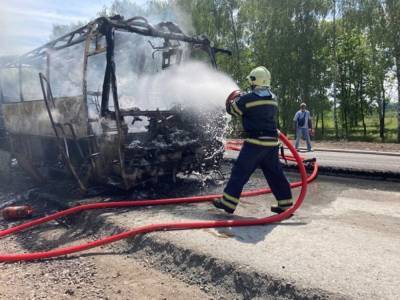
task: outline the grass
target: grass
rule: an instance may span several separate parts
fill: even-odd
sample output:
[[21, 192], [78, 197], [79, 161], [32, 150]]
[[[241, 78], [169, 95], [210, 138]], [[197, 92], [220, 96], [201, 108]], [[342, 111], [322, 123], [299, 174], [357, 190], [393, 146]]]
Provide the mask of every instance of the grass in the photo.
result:
[[[341, 128], [340, 119], [339, 121], [339, 138], [342, 140], [369, 142], [376, 142], [383, 143], [379, 135], [379, 115], [375, 112], [371, 115], [367, 116], [366, 121], [365, 119], [367, 132], [365, 137], [361, 121], [358, 125], [359, 126], [349, 129], [349, 136], [344, 139], [345, 133], [343, 128]], [[385, 143], [397, 143], [397, 112], [394, 110], [389, 110], [386, 115], [385, 122]], [[324, 126], [325, 124], [324, 134], [322, 137], [321, 121], [319, 121], [318, 127], [314, 140], [336, 140], [334, 127], [333, 116], [332, 112], [325, 114]], [[293, 130], [286, 133], [292, 138], [296, 135], [294, 134]], [[234, 138], [238, 137], [237, 133], [233, 132], [228, 137]], [[315, 117], [313, 124], [315, 127]]]
[[[346, 140], [353, 141], [376, 142], [382, 142], [382, 141], [379, 135], [379, 118], [378, 114], [374, 112], [372, 115], [367, 116], [365, 121], [366, 123], [367, 134], [364, 137], [364, 130], [361, 122], [360, 121], [357, 127], [349, 128], [349, 135]], [[395, 110], [391, 110], [387, 112], [385, 120], [385, 142], [392, 142], [392, 143], [397, 141], [397, 116]], [[317, 140], [335, 140], [335, 132], [334, 128], [333, 115], [332, 113], [328, 113], [325, 117], [325, 124], [324, 136], [322, 136], [321, 121], [319, 122], [318, 127], [315, 138]], [[339, 122], [339, 135], [341, 139], [345, 136], [344, 128], [341, 128], [340, 119]], [[314, 124], [315, 126], [315, 119]]]

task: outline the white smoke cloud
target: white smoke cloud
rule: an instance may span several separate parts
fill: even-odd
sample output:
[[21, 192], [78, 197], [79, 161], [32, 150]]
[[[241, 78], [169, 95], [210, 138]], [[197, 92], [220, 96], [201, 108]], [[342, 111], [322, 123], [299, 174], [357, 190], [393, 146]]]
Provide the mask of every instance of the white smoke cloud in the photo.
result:
[[229, 93], [238, 88], [237, 84], [227, 75], [214, 69], [210, 66], [202, 62], [195, 61], [191, 61], [180, 65], [174, 66], [164, 71], [154, 74], [148, 74], [141, 77], [137, 77], [132, 74], [122, 77], [119, 83], [121, 87], [127, 94], [121, 96], [120, 102], [122, 107], [130, 107], [135, 106], [141, 109], [169, 109], [175, 105], [194, 108], [201, 110], [219, 109], [224, 107], [224, 102]]

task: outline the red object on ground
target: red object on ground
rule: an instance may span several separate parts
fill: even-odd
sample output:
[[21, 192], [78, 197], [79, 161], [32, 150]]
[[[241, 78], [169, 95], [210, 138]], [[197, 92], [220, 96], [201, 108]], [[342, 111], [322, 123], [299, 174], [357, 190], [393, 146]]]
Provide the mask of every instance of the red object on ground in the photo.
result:
[[31, 206], [25, 205], [23, 206], [13, 206], [7, 207], [2, 210], [2, 214], [4, 219], [10, 221], [20, 220], [32, 216], [33, 210]]
[[[287, 159], [297, 162], [301, 177], [301, 181], [295, 182], [291, 184], [292, 188], [301, 186], [301, 190], [297, 200], [291, 208], [280, 214], [257, 219], [258, 218], [249, 218], [237, 220], [194, 221], [162, 223], [147, 225], [135, 228], [125, 232], [94, 241], [83, 244], [41, 252], [14, 254], [0, 254], [0, 262], [25, 261], [43, 259], [65, 255], [93, 248], [137, 235], [156, 231], [181, 230], [207, 228], [226, 227], [249, 226], [262, 225], [279, 222], [291, 216], [301, 205], [305, 197], [307, 189], [307, 183], [312, 181], [316, 178], [318, 171], [318, 165], [314, 163], [314, 170], [308, 178], [302, 159], [288, 139], [281, 133], [280, 138], [293, 154], [293, 157], [287, 157]], [[89, 204], [78, 206], [41, 218], [7, 229], [0, 232], [0, 238], [46, 222], [68, 215], [86, 210], [111, 208], [177, 204], [203, 202], [210, 201], [222, 197], [222, 195], [206, 195], [206, 196], [152, 200], [127, 201]], [[270, 193], [271, 189], [260, 189], [256, 190], [243, 192], [241, 197], [255, 196]]]

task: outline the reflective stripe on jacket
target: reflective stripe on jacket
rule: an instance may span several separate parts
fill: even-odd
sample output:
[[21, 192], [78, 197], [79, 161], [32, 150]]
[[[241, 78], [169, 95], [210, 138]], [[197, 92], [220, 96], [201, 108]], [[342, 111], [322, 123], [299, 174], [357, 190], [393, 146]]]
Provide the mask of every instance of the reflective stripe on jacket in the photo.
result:
[[[261, 145], [272, 145], [275, 137], [277, 142], [278, 135], [277, 130], [277, 116], [278, 104], [275, 95], [268, 89], [264, 89], [260, 90], [255, 90], [249, 93], [244, 94], [235, 100], [232, 104], [227, 107], [227, 112], [234, 116], [242, 118], [243, 127], [246, 133], [249, 138], [248, 142]], [[264, 141], [254, 141], [254, 139], [258, 139], [260, 137], [269, 137], [273, 140]]]

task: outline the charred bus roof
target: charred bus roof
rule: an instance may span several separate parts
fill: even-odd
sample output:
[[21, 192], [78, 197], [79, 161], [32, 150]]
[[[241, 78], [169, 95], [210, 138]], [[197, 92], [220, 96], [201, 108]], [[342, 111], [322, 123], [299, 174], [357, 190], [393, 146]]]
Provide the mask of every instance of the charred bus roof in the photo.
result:
[[[219, 52], [231, 55], [231, 51], [215, 47], [206, 36], [202, 35], [198, 36], [190, 36], [183, 33], [179, 26], [172, 22], [167, 21], [159, 23], [155, 25], [150, 24], [146, 18], [138, 16], [126, 20], [121, 16], [117, 15], [109, 18], [101, 17], [96, 19], [88, 24], [43, 45], [11, 61], [1, 63], [1, 67], [18, 67], [20, 64], [29, 63], [30, 59], [40, 56], [44, 56], [48, 55], [49, 51], [57, 51], [83, 42], [89, 38], [97, 38], [111, 34], [113, 30], [129, 32], [145, 36], [161, 38], [165, 40], [166, 49], [169, 41], [180, 41], [192, 44], [209, 53], [213, 65], [216, 67], [215, 54]], [[92, 55], [97, 53], [91, 53]]]

